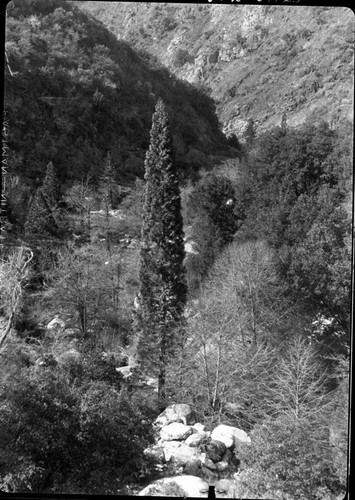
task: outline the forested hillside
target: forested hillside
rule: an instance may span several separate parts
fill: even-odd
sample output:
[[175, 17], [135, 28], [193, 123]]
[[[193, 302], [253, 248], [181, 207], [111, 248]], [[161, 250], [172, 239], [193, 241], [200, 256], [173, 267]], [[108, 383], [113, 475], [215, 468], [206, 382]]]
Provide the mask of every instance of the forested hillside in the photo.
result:
[[[12, 170], [18, 177], [22, 189], [37, 187], [43, 182], [47, 164], [52, 161], [58, 170], [62, 191], [76, 181], [89, 176], [96, 184], [107, 152], [111, 154], [115, 172], [115, 179], [119, 184], [132, 185], [136, 176], [143, 176], [143, 159], [149, 140], [148, 132], [154, 107], [157, 97], [163, 97], [171, 109], [178, 166], [183, 177], [194, 175], [203, 166], [209, 168], [211, 162], [209, 155], [226, 150], [226, 141], [220, 131], [212, 100], [186, 82], [180, 81], [146, 54], [139, 54], [126, 42], [120, 41], [101, 24], [66, 2], [15, 2], [8, 9], [6, 32], [6, 51], [7, 57], [5, 95], [5, 109], [9, 127], [8, 145]], [[29, 202], [23, 193], [23, 206]]]
[[85, 1], [77, 3], [80, 7], [102, 21], [119, 38], [154, 55], [176, 75], [190, 82], [201, 86], [216, 102], [217, 113], [227, 135], [235, 134], [241, 139], [249, 120], [253, 119], [255, 125], [260, 132], [280, 124], [283, 114], [287, 113], [290, 126], [299, 126], [308, 119], [315, 121], [324, 118], [333, 126], [340, 127], [344, 119], [352, 119], [354, 22], [352, 10], [342, 7], [301, 6], [289, 5], [225, 5], [134, 2], [106, 2]]
[[[249, 56], [250, 79], [258, 77], [257, 54], [275, 64], [283, 56], [283, 76], [294, 74], [295, 62], [318, 56], [319, 46], [300, 49], [308, 40], [323, 39], [335, 25], [332, 11], [308, 8], [310, 33], [299, 34], [289, 9], [262, 8], [255, 18], [255, 7], [164, 4], [112, 3], [103, 10], [97, 2], [69, 2], [57, 0], [14, 0], [7, 10], [3, 152], [6, 156], [1, 222], [0, 273], [0, 490], [19, 493], [136, 494], [151, 481], [149, 495], [207, 496], [209, 484], [216, 485], [216, 498], [272, 498], [286, 500], [342, 500], [347, 488], [347, 478], [353, 193], [353, 123], [345, 107], [340, 107], [339, 120], [331, 118], [340, 96], [320, 72], [315, 101], [307, 99], [289, 116], [286, 97], [271, 98], [269, 80], [244, 88], [243, 72]], [[337, 59], [339, 46], [347, 47], [337, 79], [347, 102], [350, 66], [348, 40], [354, 22], [338, 26], [328, 60]], [[262, 95], [265, 102], [243, 110], [246, 126], [241, 133], [229, 125], [229, 107], [242, 92]], [[273, 41], [281, 18], [280, 37], [289, 31], [296, 52], [265, 53], [267, 36]], [[196, 88], [189, 72], [196, 68], [203, 47], [211, 49], [204, 75]], [[242, 29], [238, 39], [244, 53], [225, 48], [233, 26]], [[318, 88], [329, 88], [329, 99], [319, 100]], [[213, 52], [206, 40], [215, 41], [224, 40]], [[235, 92], [225, 99], [232, 78]], [[339, 9], [340, 20], [347, 20], [348, 11]], [[231, 70], [240, 64], [239, 77]], [[267, 75], [277, 75], [276, 65]]]

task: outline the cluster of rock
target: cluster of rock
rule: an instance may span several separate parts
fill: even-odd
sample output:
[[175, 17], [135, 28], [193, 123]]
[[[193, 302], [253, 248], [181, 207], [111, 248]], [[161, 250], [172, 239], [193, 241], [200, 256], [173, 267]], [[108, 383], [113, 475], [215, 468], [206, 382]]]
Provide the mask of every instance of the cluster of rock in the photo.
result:
[[[209, 491], [209, 483], [202, 478], [190, 475], [181, 475], [173, 477], [165, 478], [156, 481], [145, 488], [137, 495], [142, 496], [156, 496], [167, 497], [172, 496], [184, 498], [190, 497], [199, 498], [207, 498]], [[215, 498], [237, 498], [237, 491], [232, 481], [227, 479], [221, 479], [216, 482], [214, 486]]]
[[[170, 491], [174, 484], [177, 490], [183, 488], [184, 496], [208, 496], [208, 485], [214, 485], [216, 490], [220, 488], [220, 496], [226, 494], [235, 487], [235, 478], [238, 473], [238, 467], [237, 450], [241, 443], [250, 443], [250, 438], [243, 430], [227, 425], [219, 425], [211, 431], [207, 431], [203, 424], [196, 422], [195, 415], [190, 406], [186, 404], [173, 404], [165, 409], [157, 418], [154, 423], [156, 434], [156, 443], [145, 451], [146, 454], [154, 457], [158, 463], [157, 468], [166, 474], [174, 477], [168, 477], [153, 483], [145, 488], [139, 495], [163, 495], [165, 486]], [[196, 488], [201, 490], [201, 494], [196, 495]]]

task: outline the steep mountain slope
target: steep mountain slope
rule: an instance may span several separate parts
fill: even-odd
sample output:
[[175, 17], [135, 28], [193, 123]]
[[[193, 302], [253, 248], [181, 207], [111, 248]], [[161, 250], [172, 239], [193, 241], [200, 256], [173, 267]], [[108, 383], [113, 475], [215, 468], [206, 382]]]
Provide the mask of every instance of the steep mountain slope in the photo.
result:
[[252, 118], [259, 132], [279, 124], [285, 112], [289, 126], [298, 126], [308, 119], [316, 122], [323, 118], [336, 128], [345, 119], [352, 119], [354, 24], [354, 17], [351, 10], [339, 7], [281, 6], [265, 6], [219, 5], [110, 2], [77, 2], [80, 7], [90, 12], [107, 25], [117, 37], [153, 54], [165, 65], [180, 77], [203, 86], [217, 103], [217, 112], [227, 134], [242, 136], [248, 120]]
[[9, 128], [8, 142], [11, 172], [25, 179], [27, 184], [37, 185], [42, 182], [47, 164], [52, 161], [60, 172], [63, 184], [84, 178], [88, 173], [95, 181], [103, 167], [104, 156], [110, 151], [116, 171], [116, 180], [121, 183], [131, 183], [137, 175], [142, 175], [144, 155], [149, 143], [151, 119], [157, 99], [161, 96], [167, 104], [171, 119], [179, 168], [186, 174], [192, 174], [210, 162], [208, 156], [226, 147], [226, 139], [220, 131], [212, 100], [185, 82], [181, 82], [153, 59], [138, 53], [125, 41], [119, 41], [99, 21], [90, 18], [72, 4], [57, 0], [15, 0], [7, 10], [6, 48], [7, 60], [5, 80], [5, 106]]

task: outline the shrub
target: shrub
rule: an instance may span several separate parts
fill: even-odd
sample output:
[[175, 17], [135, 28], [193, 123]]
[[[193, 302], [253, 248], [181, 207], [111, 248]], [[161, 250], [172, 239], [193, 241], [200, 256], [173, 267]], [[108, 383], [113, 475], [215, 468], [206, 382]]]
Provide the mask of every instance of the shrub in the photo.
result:
[[322, 498], [334, 498], [334, 493], [339, 493], [337, 486], [337, 480], [330, 464], [329, 447], [326, 434], [321, 428], [317, 429], [311, 427], [307, 421], [297, 422], [287, 417], [283, 416], [256, 426], [251, 435], [251, 444], [240, 446], [237, 457], [241, 460], [242, 473], [240, 483], [244, 489], [243, 494], [254, 497], [264, 495], [268, 498], [281, 498], [303, 500], [314, 500]]
[[300, 337], [296, 337], [289, 342], [286, 349], [280, 350], [278, 362], [270, 384], [270, 392], [268, 396], [269, 416], [262, 423], [255, 426], [251, 434], [251, 445], [240, 449], [238, 454], [245, 472], [243, 483], [249, 495], [267, 494], [273, 497], [277, 496], [300, 499], [317, 499], [340, 493], [342, 489], [334, 462], [333, 451], [330, 441], [330, 418], [333, 402], [327, 390], [329, 379], [322, 366], [313, 347]]
[[173, 60], [173, 65], [175, 68], [179, 68], [183, 66], [187, 63], [189, 62], [190, 63], [194, 61], [194, 57], [190, 55], [186, 49], [184, 49], [178, 48], [176, 52], [175, 53]]
[[205, 176], [196, 186], [190, 197], [188, 205], [188, 214], [193, 213], [197, 215], [207, 216], [209, 220], [214, 226], [217, 233], [218, 242], [222, 246], [227, 243], [232, 241], [235, 232], [238, 226], [238, 221], [234, 212], [235, 198], [235, 194], [233, 186], [229, 179], [224, 176], [220, 176], [210, 173]]
[[142, 453], [152, 440], [152, 426], [140, 402], [132, 403], [127, 396], [105, 381], [103, 374], [94, 374], [95, 381], [89, 382], [80, 387], [69, 386], [64, 376], [55, 368], [34, 367], [23, 371], [14, 379], [5, 383], [0, 391], [0, 487], [7, 492], [26, 492], [115, 493], [125, 482], [136, 481], [150, 472], [151, 461]]
[[177, 27], [178, 23], [173, 19], [169, 17], [165, 17], [162, 21], [162, 25], [164, 29], [164, 31], [171, 31], [175, 29]]
[[190, 292], [197, 289], [213, 263], [219, 250], [218, 239], [214, 225], [209, 221], [207, 217], [196, 217], [191, 229], [191, 230], [198, 252], [197, 254], [188, 254], [185, 262], [188, 288]]
[[34, 369], [21, 372], [15, 379], [3, 386], [0, 395], [0, 440], [2, 444], [0, 452], [0, 483], [2, 490], [10, 492], [43, 491], [50, 482], [52, 474], [62, 475], [75, 454], [74, 444], [78, 430], [78, 403], [77, 396], [68, 386], [65, 381], [49, 369], [42, 369], [39, 375]]
[[80, 431], [78, 438], [81, 444], [83, 453], [83, 461], [80, 468], [85, 470], [85, 480], [79, 479], [82, 474], [76, 471], [75, 475], [83, 491], [87, 492], [114, 493], [128, 481], [138, 480], [149, 472], [149, 459], [143, 454], [143, 450], [152, 440], [152, 427], [139, 406], [131, 404], [126, 396], [104, 382], [93, 382], [82, 396], [80, 410]]

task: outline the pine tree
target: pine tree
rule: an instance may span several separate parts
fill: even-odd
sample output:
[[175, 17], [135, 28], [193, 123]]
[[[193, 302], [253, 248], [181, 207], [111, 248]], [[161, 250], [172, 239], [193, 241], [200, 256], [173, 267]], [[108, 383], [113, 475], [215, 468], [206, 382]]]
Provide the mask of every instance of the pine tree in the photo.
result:
[[113, 208], [114, 200], [115, 189], [114, 172], [111, 155], [109, 151], [105, 157], [104, 170], [101, 176], [99, 189], [103, 204], [105, 209], [107, 208], [109, 210]]
[[47, 199], [43, 193], [41, 188], [39, 188], [36, 193], [31, 203], [25, 225], [25, 230], [26, 236], [43, 239], [58, 235], [58, 228]]
[[142, 243], [140, 257], [140, 296], [141, 302], [140, 315], [142, 335], [138, 349], [141, 359], [147, 359], [158, 368], [158, 396], [160, 403], [164, 405], [165, 393], [165, 373], [169, 352], [178, 340], [176, 336], [176, 327], [180, 322], [186, 301], [187, 289], [185, 271], [183, 264], [185, 254], [183, 236], [183, 222], [181, 212], [181, 199], [176, 169], [173, 158], [173, 148], [168, 116], [163, 101], [159, 99], [153, 116], [149, 149], [146, 155], [145, 166], [145, 193], [142, 232]]
[[41, 192], [44, 198], [54, 220], [56, 225], [56, 232], [57, 236], [63, 236], [66, 234], [68, 226], [67, 214], [60, 205], [61, 195], [60, 183], [57, 170], [51, 161], [47, 166], [46, 175], [41, 188]]
[[60, 185], [58, 176], [55, 167], [51, 161], [47, 166], [46, 174], [41, 190], [49, 205], [52, 209], [56, 208], [60, 199]]
[[108, 152], [105, 158], [104, 168], [103, 173], [100, 178], [99, 187], [100, 204], [103, 209], [105, 214], [106, 246], [107, 250], [110, 252], [111, 247], [110, 242], [111, 237], [110, 224], [110, 210], [112, 210], [114, 202], [114, 194], [115, 190], [114, 177], [114, 172], [110, 152]]

